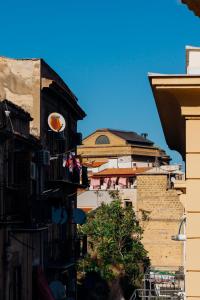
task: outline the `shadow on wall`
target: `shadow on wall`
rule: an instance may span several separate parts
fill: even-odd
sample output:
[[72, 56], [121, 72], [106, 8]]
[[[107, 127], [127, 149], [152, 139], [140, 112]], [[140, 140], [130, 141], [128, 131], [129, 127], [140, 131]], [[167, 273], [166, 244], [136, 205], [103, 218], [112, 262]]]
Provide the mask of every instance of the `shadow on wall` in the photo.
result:
[[126, 276], [122, 278], [120, 277], [114, 280], [113, 280], [109, 285], [106, 280], [102, 279], [101, 275], [97, 272], [88, 272], [85, 277], [81, 283], [78, 287], [78, 300], [122, 300], [129, 299], [131, 294], [132, 294], [133, 288], [132, 286], [130, 290], [130, 286], [128, 283], [128, 278], [126, 278]]

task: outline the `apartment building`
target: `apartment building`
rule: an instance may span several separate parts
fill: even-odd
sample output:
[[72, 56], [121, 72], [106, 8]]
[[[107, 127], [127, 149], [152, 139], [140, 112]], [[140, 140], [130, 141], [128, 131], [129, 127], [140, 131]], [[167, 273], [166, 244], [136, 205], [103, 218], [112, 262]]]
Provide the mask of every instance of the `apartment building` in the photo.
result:
[[[185, 262], [186, 290], [186, 297], [189, 299], [195, 299], [200, 298], [200, 288], [198, 284], [200, 276], [200, 266], [198, 258], [198, 252], [200, 248], [199, 227], [200, 214], [199, 199], [199, 181], [200, 177], [199, 166], [199, 161], [200, 145], [199, 143], [200, 113], [199, 109], [200, 105], [199, 97], [200, 77], [200, 49], [196, 47], [186, 47], [186, 65], [187, 73], [175, 75], [153, 74], [149, 74], [149, 78], [153, 93], [157, 106], [166, 140], [170, 148], [179, 152], [186, 164], [186, 179], [184, 184], [177, 182], [175, 186], [180, 194], [180, 198], [185, 207], [186, 219], [186, 234], [185, 238], [186, 248]], [[188, 1], [188, 4], [193, 2], [195, 1]]]
[[1, 192], [0, 207], [1, 223], [0, 227], [1, 243], [0, 283], [1, 299], [6, 300], [30, 300], [39, 298], [44, 299], [52, 299], [55, 287], [55, 281], [59, 281], [66, 292], [66, 299], [76, 299], [76, 262], [81, 254], [80, 244], [83, 244], [82, 237], [77, 237], [76, 224], [80, 222], [80, 212], [77, 208], [77, 188], [84, 188], [87, 184], [87, 173], [77, 157], [76, 148], [81, 142], [81, 136], [77, 131], [77, 121], [85, 118], [85, 113], [78, 104], [78, 100], [61, 78], [41, 59], [10, 59], [3, 57], [0, 61], [0, 65], [1, 131]]

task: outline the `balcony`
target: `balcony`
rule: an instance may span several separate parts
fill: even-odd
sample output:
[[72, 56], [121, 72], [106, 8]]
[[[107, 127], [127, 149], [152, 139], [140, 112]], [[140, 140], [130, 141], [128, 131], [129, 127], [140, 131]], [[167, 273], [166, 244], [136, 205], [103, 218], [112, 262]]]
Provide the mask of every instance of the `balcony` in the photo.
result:
[[47, 181], [51, 182], [52, 183], [58, 183], [69, 184], [74, 185], [78, 187], [87, 187], [88, 185], [87, 168], [83, 166], [71, 168], [71, 170], [69, 167], [63, 166], [63, 158], [64, 157], [61, 156], [53, 158], [50, 160], [50, 164], [49, 169], [47, 173]]
[[[89, 189], [92, 190], [122, 190], [131, 189], [135, 189], [137, 188], [137, 184], [136, 180], [131, 177], [132, 178], [123, 178], [123, 180], [124, 181], [120, 182], [121, 177], [116, 177], [116, 179], [114, 183], [108, 178], [97, 178], [93, 179], [92, 177]], [[104, 182], [105, 181], [107, 182]]]

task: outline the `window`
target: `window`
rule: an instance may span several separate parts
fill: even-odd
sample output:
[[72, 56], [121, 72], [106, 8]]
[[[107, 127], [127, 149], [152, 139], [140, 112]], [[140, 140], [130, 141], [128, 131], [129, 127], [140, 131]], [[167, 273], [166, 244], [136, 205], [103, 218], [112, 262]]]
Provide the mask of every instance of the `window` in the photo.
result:
[[95, 144], [110, 144], [110, 141], [108, 137], [104, 135], [100, 135], [99, 138], [98, 136], [95, 142]]
[[124, 199], [124, 206], [125, 208], [130, 207], [134, 206], [132, 205], [132, 201], [131, 201], [128, 199]]

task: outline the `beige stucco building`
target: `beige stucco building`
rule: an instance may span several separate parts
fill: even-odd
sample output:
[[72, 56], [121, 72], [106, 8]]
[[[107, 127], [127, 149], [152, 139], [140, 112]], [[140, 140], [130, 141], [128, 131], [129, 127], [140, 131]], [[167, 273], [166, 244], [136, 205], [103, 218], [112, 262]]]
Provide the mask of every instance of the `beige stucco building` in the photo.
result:
[[156, 160], [161, 164], [166, 164], [170, 161], [170, 157], [166, 155], [165, 151], [161, 149], [157, 146], [152, 141], [147, 138], [149, 136], [145, 133], [140, 135], [135, 132], [119, 130], [110, 129], [106, 128], [107, 129], [98, 129], [85, 138], [83, 140], [82, 145], [78, 147], [78, 154], [81, 155], [83, 161], [86, 162], [106, 162], [110, 159], [119, 157], [123, 156], [127, 156], [131, 157], [131, 161], [135, 163], [145, 161], [143, 162], [155, 163]]
[[148, 74], [156, 103], [167, 142], [170, 148], [179, 152], [185, 161], [186, 165], [186, 176], [185, 187], [177, 183], [177, 187], [180, 191], [182, 200], [185, 204], [186, 220], [186, 256], [185, 265], [186, 287], [186, 295], [188, 299], [200, 299], [200, 262], [199, 258], [200, 244], [200, 203], [199, 199], [200, 189], [200, 105], [200, 48], [186, 47], [186, 60], [187, 74], [181, 75], [172, 75]]

